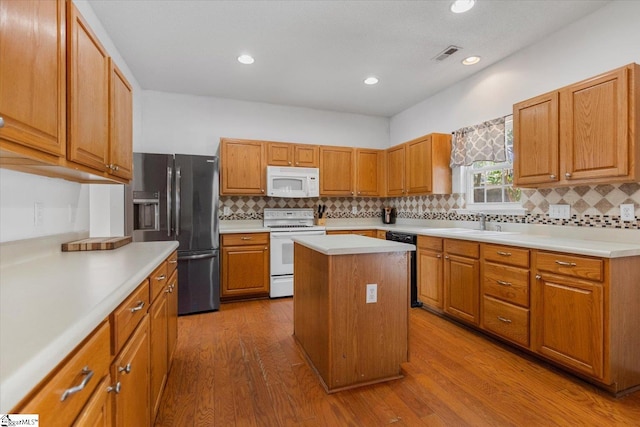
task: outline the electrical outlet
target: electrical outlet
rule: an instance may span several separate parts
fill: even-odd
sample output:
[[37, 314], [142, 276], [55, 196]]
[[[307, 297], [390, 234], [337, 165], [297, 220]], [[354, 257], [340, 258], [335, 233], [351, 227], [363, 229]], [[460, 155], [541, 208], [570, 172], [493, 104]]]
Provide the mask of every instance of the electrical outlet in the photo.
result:
[[549, 217], [552, 218], [562, 219], [566, 219], [570, 218], [570, 205], [564, 204], [550, 204], [549, 207]]
[[366, 303], [376, 303], [377, 301], [377, 284], [367, 284], [366, 287]]
[[224, 206], [223, 210], [223, 214], [226, 216], [232, 215], [231, 214], [231, 210], [229, 206]]
[[635, 219], [634, 204], [621, 204], [620, 207], [620, 212], [621, 220], [624, 221], [632, 221]]
[[353, 206], [352, 208], [352, 212], [351, 213], [355, 215], [356, 213], [357, 215], [358, 211], [357, 206]]
[[40, 227], [43, 225], [44, 219], [44, 207], [42, 202], [35, 202], [34, 205], [34, 227]]

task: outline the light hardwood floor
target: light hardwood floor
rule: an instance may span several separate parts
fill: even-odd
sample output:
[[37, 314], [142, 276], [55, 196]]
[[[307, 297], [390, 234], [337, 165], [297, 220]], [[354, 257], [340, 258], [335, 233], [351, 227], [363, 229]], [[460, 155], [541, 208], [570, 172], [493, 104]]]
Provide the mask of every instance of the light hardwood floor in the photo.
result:
[[155, 426], [381, 426], [390, 424], [404, 426], [639, 426], [640, 422], [640, 392], [617, 399], [542, 362], [523, 357], [494, 342], [421, 309], [410, 309], [410, 354], [403, 379], [327, 395], [295, 344], [292, 335], [292, 298], [223, 304], [219, 312], [180, 317], [178, 347]]

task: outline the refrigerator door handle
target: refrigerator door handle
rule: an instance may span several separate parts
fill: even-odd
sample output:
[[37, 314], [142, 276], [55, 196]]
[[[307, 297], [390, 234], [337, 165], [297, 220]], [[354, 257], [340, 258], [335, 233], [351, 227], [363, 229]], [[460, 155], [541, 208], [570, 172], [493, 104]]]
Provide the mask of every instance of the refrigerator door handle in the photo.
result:
[[172, 200], [172, 194], [171, 196], [172, 190], [171, 186], [172, 180], [172, 168], [167, 166], [167, 184], [166, 188], [167, 200], [167, 205], [166, 209], [167, 213], [167, 237], [171, 237], [171, 222]]
[[180, 235], [180, 209], [181, 199], [180, 195], [181, 189], [181, 169], [179, 166], [176, 170], [176, 209], [175, 228], [176, 236]]
[[200, 254], [194, 255], [182, 256], [178, 258], [179, 261], [184, 260], [193, 260], [211, 258], [216, 258], [218, 255], [215, 253], [209, 253], [205, 254]]

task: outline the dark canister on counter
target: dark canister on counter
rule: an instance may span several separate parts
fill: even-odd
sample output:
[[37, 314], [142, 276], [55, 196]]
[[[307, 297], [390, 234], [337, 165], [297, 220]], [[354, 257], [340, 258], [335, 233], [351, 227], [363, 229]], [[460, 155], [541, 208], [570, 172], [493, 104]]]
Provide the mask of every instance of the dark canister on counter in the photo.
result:
[[382, 210], [382, 220], [384, 224], [395, 224], [396, 220], [397, 213], [396, 208], [388, 207], [384, 207]]

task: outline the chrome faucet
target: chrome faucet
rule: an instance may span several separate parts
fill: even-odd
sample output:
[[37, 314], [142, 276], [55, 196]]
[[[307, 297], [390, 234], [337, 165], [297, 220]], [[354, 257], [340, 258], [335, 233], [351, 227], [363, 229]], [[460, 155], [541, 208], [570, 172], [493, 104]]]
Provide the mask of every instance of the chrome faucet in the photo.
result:
[[481, 213], [478, 214], [480, 226], [480, 230], [485, 231], [486, 229], [486, 214], [481, 212]]

